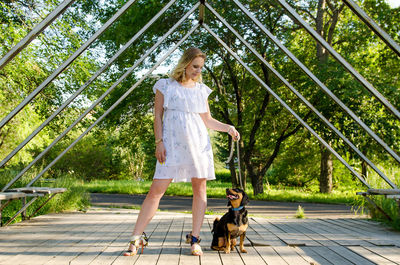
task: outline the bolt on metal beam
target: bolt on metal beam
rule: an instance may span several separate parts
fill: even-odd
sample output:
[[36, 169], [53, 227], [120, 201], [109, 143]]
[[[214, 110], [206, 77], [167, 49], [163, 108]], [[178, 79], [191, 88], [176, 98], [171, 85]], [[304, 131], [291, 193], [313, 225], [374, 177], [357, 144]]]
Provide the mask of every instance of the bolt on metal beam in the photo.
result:
[[205, 24], [201, 25], [230, 53], [258, 82], [285, 108], [313, 135], [336, 157], [339, 161], [349, 169], [351, 173], [361, 181], [365, 186], [370, 187], [368, 183], [344, 160], [331, 146], [312, 129], [302, 118], [298, 116], [296, 112], [287, 105], [284, 100], [283, 100], [256, 74], [241, 60], [239, 56], [228, 47], [225, 42], [224, 42]]

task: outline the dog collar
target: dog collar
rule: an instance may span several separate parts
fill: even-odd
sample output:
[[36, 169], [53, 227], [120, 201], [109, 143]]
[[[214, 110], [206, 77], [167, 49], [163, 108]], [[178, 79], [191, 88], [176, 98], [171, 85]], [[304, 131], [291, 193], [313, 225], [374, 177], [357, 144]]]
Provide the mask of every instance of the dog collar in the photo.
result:
[[239, 206], [241, 207], [235, 208], [232, 207], [231, 209], [234, 211], [238, 211], [244, 208], [244, 206]]

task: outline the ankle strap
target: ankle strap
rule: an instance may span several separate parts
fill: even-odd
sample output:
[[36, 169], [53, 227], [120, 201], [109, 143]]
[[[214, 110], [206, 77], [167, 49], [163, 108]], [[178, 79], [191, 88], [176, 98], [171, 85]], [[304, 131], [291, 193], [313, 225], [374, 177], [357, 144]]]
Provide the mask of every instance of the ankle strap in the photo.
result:
[[191, 234], [191, 239], [190, 244], [192, 245], [196, 243], [199, 244], [201, 241], [200, 237], [196, 237], [192, 235]]

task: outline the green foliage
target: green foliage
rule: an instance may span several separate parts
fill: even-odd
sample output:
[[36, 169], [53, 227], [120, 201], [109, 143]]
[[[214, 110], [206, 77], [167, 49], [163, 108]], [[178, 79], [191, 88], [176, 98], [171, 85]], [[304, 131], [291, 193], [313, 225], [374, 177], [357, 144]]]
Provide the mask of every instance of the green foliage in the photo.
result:
[[[331, 194], [320, 194], [317, 187], [311, 187], [303, 188], [279, 186], [265, 185], [264, 188], [267, 192], [254, 196], [252, 187], [248, 186], [246, 192], [251, 200], [281, 201], [296, 202], [337, 203], [353, 204], [358, 198], [353, 190], [336, 190]], [[99, 180], [94, 180], [94, 181], [82, 183], [82, 185], [88, 192], [99, 193], [110, 193], [133, 194], [147, 194], [151, 185], [151, 181], [111, 180], [113, 181]], [[226, 198], [226, 188], [231, 187], [231, 182], [209, 181], [207, 184], [207, 196], [210, 198]], [[181, 183], [171, 183], [166, 192], [165, 195], [172, 196], [192, 196], [192, 190], [191, 183]]]
[[[42, 208], [34, 215], [37, 216], [49, 213], [54, 213], [66, 211], [85, 211], [89, 206], [89, 195], [81, 184], [83, 183], [70, 175], [66, 175], [56, 179], [54, 182], [41, 181], [36, 183], [35, 186], [56, 187], [62, 187], [67, 188], [67, 191], [61, 194], [58, 194], [53, 198]], [[14, 200], [3, 209], [2, 214], [2, 222], [5, 223], [21, 208], [21, 200]], [[3, 187], [18, 171], [7, 170], [1, 169], [0, 173], [2, 177], [0, 180], [0, 186]], [[27, 208], [27, 216], [32, 215], [35, 209], [39, 207], [49, 196], [45, 196], [37, 199], [32, 205]], [[23, 177], [23, 179], [19, 180], [16, 186], [26, 186], [28, 182], [33, 176]], [[17, 222], [21, 221], [21, 216], [19, 216], [12, 222]]]
[[304, 208], [299, 205], [297, 210], [295, 214], [295, 218], [302, 219], [306, 218], [304, 210]]

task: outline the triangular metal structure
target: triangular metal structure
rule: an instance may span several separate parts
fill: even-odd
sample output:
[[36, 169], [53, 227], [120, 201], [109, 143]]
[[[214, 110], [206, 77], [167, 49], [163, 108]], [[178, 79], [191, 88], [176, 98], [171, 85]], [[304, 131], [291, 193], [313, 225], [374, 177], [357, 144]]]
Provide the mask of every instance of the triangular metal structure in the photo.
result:
[[[226, 45], [204, 21], [205, 7], [217, 18], [270, 70], [305, 104], [337, 135], [356, 153], [383, 179], [390, 185], [392, 193], [400, 194], [398, 187], [382, 172], [348, 139], [306, 99], [275, 69], [219, 14], [204, 0], [200, 0], [158, 41], [102, 95], [24, 169], [1, 190], [6, 191], [28, 170], [41, 158], [63, 137], [77, 124], [118, 85], [129, 75], [178, 27], [197, 9], [199, 9], [199, 23], [189, 30], [183, 38], [173, 47], [100, 117], [68, 147], [61, 153], [26, 186], [32, 185], [69, 150], [120, 103], [175, 50], [200, 26], [204, 28], [284, 107], [313, 135], [342, 163], [366, 186], [371, 189], [370, 185], [320, 136], [259, 77], [243, 62], [240, 57]], [[316, 84], [352, 118], [366, 132], [377, 142], [400, 164], [400, 156], [393, 150], [378, 136], [337, 97], [298, 59], [238, 0], [232, 0], [267, 36], [273, 42]], [[100, 69], [68, 99], [44, 122], [2, 161], [0, 163], [1, 168], [54, 118], [66, 107], [106, 69], [162, 15], [177, 1], [171, 0]], [[285, 0], [276, 0], [282, 7], [308, 31], [336, 60], [342, 64], [349, 73], [384, 105], [396, 118], [400, 120], [400, 112], [327, 43], [316, 31], [309, 26]], [[33, 92], [0, 122], [0, 129], [6, 124], [36, 96], [43, 89], [59, 75], [135, 2], [135, 0], [129, 1], [86, 42], [57, 69]], [[65, 1], [45, 19], [46, 23], [42, 23], [30, 34], [0, 60], [0, 69], [6, 65], [16, 54], [32, 40], [32, 36], [37, 36], [40, 32], [69, 6], [74, 1]], [[371, 19], [351, 0], [343, 0], [350, 8], [358, 16], [400, 57], [400, 46]]]

